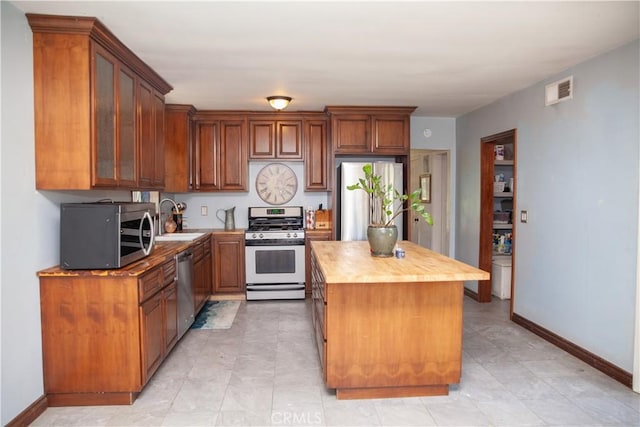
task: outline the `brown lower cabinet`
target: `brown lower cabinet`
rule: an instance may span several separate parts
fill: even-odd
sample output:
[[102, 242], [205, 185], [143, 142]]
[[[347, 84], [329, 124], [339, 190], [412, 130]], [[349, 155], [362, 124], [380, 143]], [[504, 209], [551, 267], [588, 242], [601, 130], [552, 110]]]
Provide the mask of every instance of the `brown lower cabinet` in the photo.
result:
[[194, 277], [194, 305], [195, 313], [198, 313], [207, 301], [209, 296], [212, 292], [212, 276], [211, 243], [211, 239], [206, 239], [196, 244], [193, 249], [194, 261], [193, 267]]
[[214, 286], [214, 293], [244, 293], [246, 285], [245, 280], [245, 252], [244, 231], [238, 231], [236, 232], [229, 232], [213, 233], [213, 254], [214, 264], [213, 268]]
[[111, 405], [131, 404], [177, 342], [177, 296], [176, 267], [173, 258], [149, 270], [138, 276], [93, 274], [89, 272], [77, 272], [65, 274], [40, 275], [40, 286], [44, 387], [49, 406]]
[[305, 294], [307, 298], [311, 297], [312, 293], [311, 253], [310, 241], [324, 240], [325, 241], [332, 240], [332, 230], [328, 229], [318, 230], [305, 230]]

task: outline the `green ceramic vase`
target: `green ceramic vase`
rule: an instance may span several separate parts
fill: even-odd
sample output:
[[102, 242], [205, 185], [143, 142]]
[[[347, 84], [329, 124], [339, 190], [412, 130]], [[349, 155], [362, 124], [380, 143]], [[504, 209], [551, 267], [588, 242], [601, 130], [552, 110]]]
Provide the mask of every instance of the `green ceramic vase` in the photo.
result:
[[393, 257], [394, 249], [398, 236], [398, 231], [396, 225], [386, 226], [369, 225], [367, 231], [367, 237], [370, 247], [371, 255], [375, 257]]

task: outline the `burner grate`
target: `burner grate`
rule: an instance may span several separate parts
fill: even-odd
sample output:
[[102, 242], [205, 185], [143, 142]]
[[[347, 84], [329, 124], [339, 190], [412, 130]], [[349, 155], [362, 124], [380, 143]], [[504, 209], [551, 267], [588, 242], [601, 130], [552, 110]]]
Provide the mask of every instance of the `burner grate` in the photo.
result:
[[287, 207], [285, 208], [249, 208], [248, 227], [246, 237], [247, 240], [262, 240], [266, 241], [287, 240], [286, 241], [304, 239], [304, 229], [303, 212], [302, 207]]

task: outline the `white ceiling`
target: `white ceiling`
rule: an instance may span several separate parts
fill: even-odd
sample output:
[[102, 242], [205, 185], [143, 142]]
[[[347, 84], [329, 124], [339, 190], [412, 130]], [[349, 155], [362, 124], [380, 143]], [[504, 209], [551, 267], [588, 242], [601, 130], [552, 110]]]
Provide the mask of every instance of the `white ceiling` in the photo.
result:
[[283, 94], [294, 98], [288, 110], [321, 110], [327, 105], [387, 105], [418, 106], [417, 115], [455, 117], [478, 108], [510, 93], [538, 82], [573, 65], [639, 38], [639, 2], [415, 2], [327, 2], [101, 1], [13, 1], [24, 12], [90, 16], [96, 17], [175, 88], [165, 97], [168, 103], [192, 104], [199, 109], [269, 110], [265, 96]]

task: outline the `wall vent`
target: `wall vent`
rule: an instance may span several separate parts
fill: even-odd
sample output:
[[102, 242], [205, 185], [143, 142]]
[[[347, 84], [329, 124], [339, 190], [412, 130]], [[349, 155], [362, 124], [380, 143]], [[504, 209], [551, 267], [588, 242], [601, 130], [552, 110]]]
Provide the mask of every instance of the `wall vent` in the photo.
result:
[[545, 105], [547, 106], [551, 105], [568, 100], [573, 98], [573, 76], [568, 77], [560, 80], [545, 86]]

